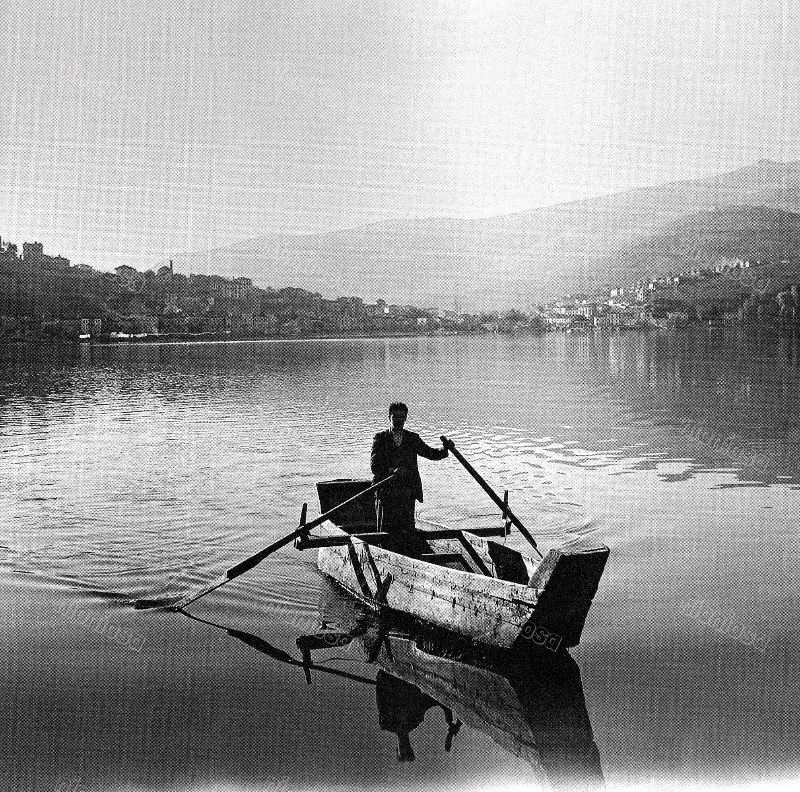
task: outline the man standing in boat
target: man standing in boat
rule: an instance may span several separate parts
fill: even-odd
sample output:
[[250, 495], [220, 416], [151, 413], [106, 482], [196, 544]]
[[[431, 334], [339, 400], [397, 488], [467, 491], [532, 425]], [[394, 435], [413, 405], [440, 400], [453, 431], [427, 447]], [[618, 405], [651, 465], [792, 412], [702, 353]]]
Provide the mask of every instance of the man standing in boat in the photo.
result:
[[415, 501], [423, 502], [423, 491], [418, 466], [418, 455], [433, 460], [441, 460], [448, 456], [448, 450], [444, 445], [439, 449], [428, 446], [416, 433], [403, 429], [409, 412], [407, 406], [401, 402], [394, 402], [389, 407], [390, 428], [374, 435], [371, 456], [371, 468], [374, 483], [393, 473], [399, 473], [399, 477], [379, 491], [376, 496], [377, 529], [394, 534], [393, 543], [395, 549], [407, 551], [413, 549]]

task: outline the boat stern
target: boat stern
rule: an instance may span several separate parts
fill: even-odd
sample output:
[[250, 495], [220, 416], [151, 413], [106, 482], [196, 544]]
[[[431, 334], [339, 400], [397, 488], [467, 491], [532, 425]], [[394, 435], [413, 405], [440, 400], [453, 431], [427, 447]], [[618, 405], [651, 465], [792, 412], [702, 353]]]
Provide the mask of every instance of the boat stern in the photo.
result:
[[529, 622], [523, 630], [521, 641], [532, 639], [553, 650], [575, 646], [579, 643], [582, 631], [611, 550], [604, 545], [591, 545], [583, 540], [550, 551], [541, 562], [532, 575], [528, 585], [538, 590], [539, 594], [538, 600]]

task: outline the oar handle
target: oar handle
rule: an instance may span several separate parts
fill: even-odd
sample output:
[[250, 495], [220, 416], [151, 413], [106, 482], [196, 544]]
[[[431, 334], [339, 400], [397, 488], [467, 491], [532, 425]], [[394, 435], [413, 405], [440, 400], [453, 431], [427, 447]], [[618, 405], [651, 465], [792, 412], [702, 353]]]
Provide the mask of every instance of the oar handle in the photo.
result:
[[523, 524], [510, 509], [507, 502], [502, 499], [464, 457], [456, 447], [454, 442], [442, 434], [441, 440], [445, 448], [449, 450], [476, 481], [492, 500], [501, 510], [505, 518], [517, 527], [518, 529], [537, 552], [541, 556], [534, 538]]
[[235, 578], [254, 567], [272, 553], [290, 543], [311, 529], [323, 523], [339, 511], [383, 487], [400, 474], [394, 473], [367, 488], [341, 503], [309, 522], [302, 524], [293, 531], [252, 556], [227, 570], [226, 575], [227, 580]]
[[307, 526], [300, 526], [291, 533], [281, 538], [262, 550], [227, 570], [226, 575], [227, 580], [231, 580], [256, 566], [268, 556], [275, 551], [290, 543], [297, 538], [307, 530]]

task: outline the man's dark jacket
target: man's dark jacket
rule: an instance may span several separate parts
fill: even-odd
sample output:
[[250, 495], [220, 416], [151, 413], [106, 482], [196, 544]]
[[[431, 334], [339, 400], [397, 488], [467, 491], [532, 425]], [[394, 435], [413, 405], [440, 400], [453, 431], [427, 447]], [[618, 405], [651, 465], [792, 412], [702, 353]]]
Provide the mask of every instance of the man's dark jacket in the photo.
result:
[[423, 493], [417, 458], [421, 456], [433, 460], [442, 460], [448, 455], [445, 449], [437, 449], [429, 446], [415, 433], [404, 429], [402, 441], [399, 447], [395, 445], [392, 430], [388, 429], [378, 433], [374, 436], [371, 454], [371, 470], [373, 474], [373, 481], [377, 482], [389, 475], [391, 468], [405, 468], [409, 473], [409, 478], [402, 482], [403, 486], [409, 487], [414, 491], [416, 500], [423, 502]]

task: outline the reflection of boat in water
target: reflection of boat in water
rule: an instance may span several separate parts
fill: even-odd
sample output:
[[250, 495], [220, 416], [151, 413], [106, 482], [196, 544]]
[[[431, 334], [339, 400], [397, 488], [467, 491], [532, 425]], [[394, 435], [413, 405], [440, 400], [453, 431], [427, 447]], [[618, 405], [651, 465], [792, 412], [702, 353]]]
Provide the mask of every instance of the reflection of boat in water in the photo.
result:
[[527, 761], [543, 780], [558, 788], [596, 788], [602, 785], [602, 771], [584, 699], [579, 667], [567, 653], [557, 655], [541, 650], [535, 663], [512, 656], [479, 656], [457, 651], [453, 657], [452, 646], [429, 634], [417, 637], [389, 634], [375, 660], [387, 676], [386, 686], [392, 692], [384, 695], [384, 709], [405, 712], [411, 697], [395, 679], [417, 690], [470, 726], [484, 733], [509, 752]]
[[[557, 789], [595, 789], [603, 787], [602, 769], [586, 708], [579, 667], [566, 652], [556, 653], [533, 647], [527, 653], [491, 649], [407, 619], [378, 617], [359, 608], [348, 600], [349, 614], [344, 632], [323, 628], [322, 632], [297, 638], [300, 659], [273, 646], [263, 639], [237, 630], [227, 630], [228, 634], [277, 660], [304, 669], [308, 685], [318, 673], [332, 674], [375, 686], [379, 727], [397, 735], [399, 760], [414, 759], [413, 733], [430, 710], [444, 713], [443, 749], [449, 752], [463, 723], [483, 733], [509, 752], [530, 764], [539, 783]], [[379, 667], [375, 679], [325, 666], [323, 654], [355, 642], [363, 648], [365, 662]]]

